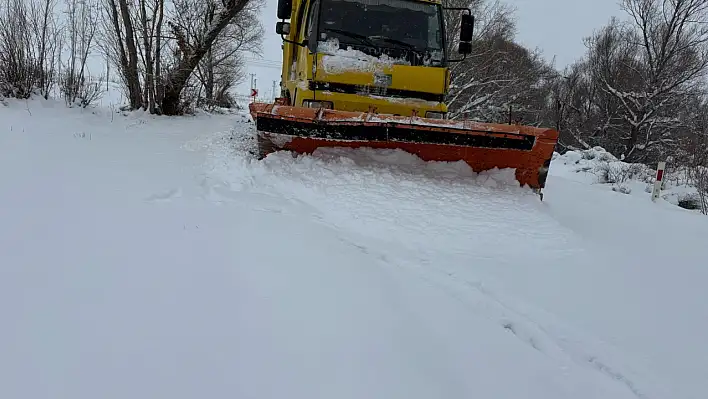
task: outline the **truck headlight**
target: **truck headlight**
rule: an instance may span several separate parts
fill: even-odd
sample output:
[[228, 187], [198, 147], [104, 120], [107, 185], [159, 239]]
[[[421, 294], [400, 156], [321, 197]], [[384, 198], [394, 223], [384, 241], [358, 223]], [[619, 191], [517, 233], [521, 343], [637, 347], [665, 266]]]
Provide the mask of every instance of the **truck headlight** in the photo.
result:
[[445, 119], [446, 115], [446, 113], [437, 111], [427, 111], [425, 115], [427, 117], [425, 118], [440, 119]]
[[318, 108], [333, 109], [333, 103], [330, 101], [308, 100], [303, 100], [303, 106], [309, 108]]

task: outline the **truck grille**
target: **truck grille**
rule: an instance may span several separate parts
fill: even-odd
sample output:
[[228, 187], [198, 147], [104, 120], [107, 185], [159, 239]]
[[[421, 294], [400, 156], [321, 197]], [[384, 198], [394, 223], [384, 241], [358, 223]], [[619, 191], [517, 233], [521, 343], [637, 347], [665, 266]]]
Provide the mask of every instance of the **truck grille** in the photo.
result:
[[316, 91], [327, 91], [352, 94], [364, 94], [380, 96], [385, 96], [403, 98], [416, 98], [427, 101], [444, 102], [444, 95], [440, 94], [429, 93], [406, 90], [386, 88], [387, 87], [378, 87], [366, 85], [354, 85], [331, 82], [322, 82], [310, 81], [309, 88]]
[[387, 87], [378, 87], [366, 85], [354, 85], [354, 89], [357, 94], [367, 95], [386, 96], [387, 92]]

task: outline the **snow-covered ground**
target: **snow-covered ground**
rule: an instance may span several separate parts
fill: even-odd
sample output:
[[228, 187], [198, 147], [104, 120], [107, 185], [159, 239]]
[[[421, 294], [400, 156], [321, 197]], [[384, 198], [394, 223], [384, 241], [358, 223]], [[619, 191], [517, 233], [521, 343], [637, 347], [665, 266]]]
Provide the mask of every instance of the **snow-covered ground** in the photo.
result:
[[0, 397], [5, 398], [322, 398], [665, 398], [700, 399], [708, 393], [708, 306], [708, 250], [708, 218], [663, 199], [653, 204], [641, 181], [627, 181], [629, 196], [594, 182], [602, 151], [564, 154], [554, 160], [543, 203], [529, 190], [515, 187], [510, 170], [476, 175], [460, 164], [426, 164], [401, 152], [333, 150], [299, 158], [279, 152], [260, 162], [251, 156], [253, 126], [244, 115], [206, 115], [178, 118], [116, 113], [110, 96], [94, 110], [66, 109], [61, 101], [9, 101], [0, 110], [0, 269]]

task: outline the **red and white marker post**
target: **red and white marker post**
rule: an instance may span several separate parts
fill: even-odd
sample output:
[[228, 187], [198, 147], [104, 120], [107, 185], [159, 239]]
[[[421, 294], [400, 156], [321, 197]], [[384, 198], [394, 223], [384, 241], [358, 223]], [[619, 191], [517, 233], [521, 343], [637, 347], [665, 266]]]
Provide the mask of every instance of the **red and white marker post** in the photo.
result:
[[661, 191], [666, 163], [662, 161], [658, 163], [656, 175], [656, 179], [654, 185], [652, 195], [652, 201], [655, 202], [659, 198]]

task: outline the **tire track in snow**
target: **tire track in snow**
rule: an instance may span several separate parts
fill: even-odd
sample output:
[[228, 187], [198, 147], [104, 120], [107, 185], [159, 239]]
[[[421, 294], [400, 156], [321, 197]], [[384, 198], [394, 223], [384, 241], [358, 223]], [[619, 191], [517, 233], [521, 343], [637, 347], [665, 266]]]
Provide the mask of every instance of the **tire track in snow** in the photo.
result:
[[[589, 354], [583, 350], [566, 343], [569, 338], [560, 338], [559, 333], [553, 333], [548, 329], [556, 329], [565, 330], [569, 336], [583, 348], [589, 345], [585, 339], [577, 337], [578, 332], [570, 332], [570, 327], [553, 325], [560, 322], [543, 323], [518, 310], [518, 306], [511, 306], [503, 302], [484, 288], [477, 286], [476, 289], [508, 311], [516, 315], [514, 319], [503, 322], [503, 327], [507, 329], [520, 339], [543, 353], [549, 354], [549, 350], [554, 354], [564, 353], [568, 359], [582, 365], [584, 360], [603, 374], [624, 384], [637, 398], [649, 398], [636, 385], [633, 381], [622, 373], [605, 364], [600, 360], [598, 355]], [[551, 324], [545, 328], [544, 324]]]
[[[588, 366], [606, 376], [624, 385], [638, 398], [646, 399], [651, 398], [622, 372], [607, 364], [591, 350], [583, 349], [598, 344], [590, 342], [597, 340], [589, 338], [581, 338], [580, 333], [556, 320], [545, 322], [538, 321], [539, 317], [532, 317], [518, 309], [521, 302], [517, 300], [512, 302], [518, 305], [510, 305], [508, 301], [501, 300], [480, 282], [470, 282], [456, 276], [455, 274], [438, 269], [434, 269], [438, 277], [432, 277], [427, 270], [419, 267], [403, 266], [408, 268], [430, 283], [446, 291], [460, 300], [468, 303], [472, 312], [485, 314], [490, 321], [495, 322], [502, 328], [535, 350], [556, 360], [563, 362], [572, 362], [581, 366]], [[554, 315], [546, 314], [544, 318], [555, 319]], [[545, 313], [538, 309], [536, 314]]]

